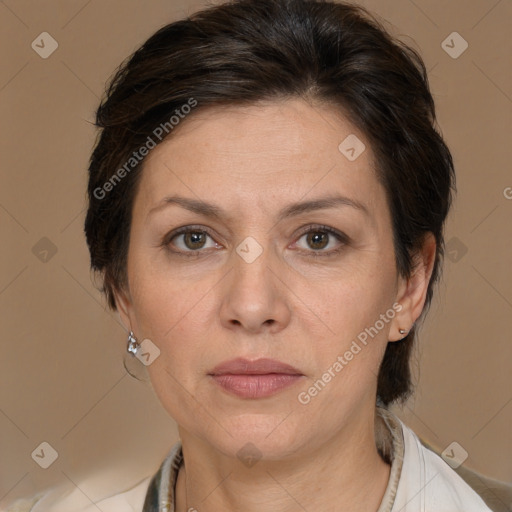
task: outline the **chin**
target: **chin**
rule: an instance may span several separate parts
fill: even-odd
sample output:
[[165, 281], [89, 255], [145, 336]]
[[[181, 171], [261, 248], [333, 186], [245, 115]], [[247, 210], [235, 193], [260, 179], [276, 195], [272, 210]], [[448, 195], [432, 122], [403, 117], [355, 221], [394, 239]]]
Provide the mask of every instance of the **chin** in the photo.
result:
[[202, 435], [203, 439], [228, 457], [235, 457], [241, 460], [254, 457], [270, 460], [281, 460], [295, 453], [304, 443], [304, 428], [297, 424], [290, 417], [283, 422], [287, 414], [274, 415], [260, 413], [262, 414], [248, 414], [230, 419], [220, 419], [219, 423], [227, 430], [217, 428], [213, 437], [211, 429], [208, 431], [209, 437]]

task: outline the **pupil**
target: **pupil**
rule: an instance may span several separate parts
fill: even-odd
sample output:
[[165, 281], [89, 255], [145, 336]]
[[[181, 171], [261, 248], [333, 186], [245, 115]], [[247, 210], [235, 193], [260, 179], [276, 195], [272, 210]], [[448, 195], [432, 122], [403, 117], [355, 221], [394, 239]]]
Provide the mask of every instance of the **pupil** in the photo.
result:
[[185, 239], [186, 246], [192, 249], [196, 249], [201, 247], [204, 243], [204, 233], [198, 232], [195, 232], [191, 233], [187, 233]]
[[327, 244], [327, 240], [328, 236], [327, 233], [315, 232], [314, 233], [310, 233], [308, 236], [308, 242], [312, 247], [316, 249], [320, 249], [324, 248]]

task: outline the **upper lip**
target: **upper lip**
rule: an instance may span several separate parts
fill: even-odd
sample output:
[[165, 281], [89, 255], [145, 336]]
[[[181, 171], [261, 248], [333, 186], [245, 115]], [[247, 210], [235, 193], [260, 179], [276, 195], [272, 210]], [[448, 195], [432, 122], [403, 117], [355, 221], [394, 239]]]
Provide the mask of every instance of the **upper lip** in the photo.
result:
[[210, 375], [240, 374], [255, 375], [261, 375], [274, 373], [279, 374], [302, 375], [302, 373], [297, 369], [290, 365], [274, 359], [262, 358], [251, 361], [243, 358], [238, 358], [223, 362], [216, 366], [210, 373]]

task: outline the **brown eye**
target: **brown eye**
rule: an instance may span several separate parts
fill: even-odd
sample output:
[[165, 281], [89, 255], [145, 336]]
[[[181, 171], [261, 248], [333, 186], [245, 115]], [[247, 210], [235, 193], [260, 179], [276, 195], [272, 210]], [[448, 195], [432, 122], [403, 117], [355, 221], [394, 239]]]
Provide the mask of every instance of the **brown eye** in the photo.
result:
[[329, 241], [329, 234], [325, 232], [317, 231], [313, 231], [307, 234], [307, 242], [310, 247], [315, 250], [324, 249], [328, 245]]
[[320, 226], [309, 226], [308, 230], [304, 230], [302, 236], [294, 243], [302, 252], [306, 252], [313, 256], [329, 256], [334, 255], [343, 249], [349, 242], [349, 238], [341, 232], [328, 227]]
[[184, 227], [175, 232], [168, 235], [164, 241], [163, 245], [167, 246], [172, 252], [179, 253], [191, 253], [195, 252], [199, 254], [202, 249], [216, 248], [220, 247], [213, 239], [209, 233], [201, 229], [190, 227]]
[[186, 247], [192, 250], [199, 249], [205, 245], [206, 241], [206, 233], [202, 232], [188, 232], [183, 234], [183, 240]]

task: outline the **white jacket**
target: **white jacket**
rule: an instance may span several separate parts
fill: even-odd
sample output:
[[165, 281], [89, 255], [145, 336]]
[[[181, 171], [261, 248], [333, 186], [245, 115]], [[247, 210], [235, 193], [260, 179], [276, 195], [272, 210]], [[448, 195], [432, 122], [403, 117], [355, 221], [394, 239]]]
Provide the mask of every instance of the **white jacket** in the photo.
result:
[[[385, 424], [390, 441], [391, 469], [390, 478], [378, 512], [487, 512], [491, 511], [481, 498], [442, 458], [422, 444], [416, 434], [389, 411], [378, 407], [378, 416]], [[159, 471], [153, 478], [148, 477], [130, 489], [93, 504], [78, 488], [66, 491], [56, 489], [30, 499], [16, 502], [7, 508], [5, 512], [99, 512], [146, 512], [174, 512], [174, 499], [172, 492], [182, 458], [181, 445], [179, 441], [172, 449], [163, 462]], [[155, 496], [153, 502], [148, 506], [151, 494]], [[143, 510], [147, 494], [148, 502]]]

